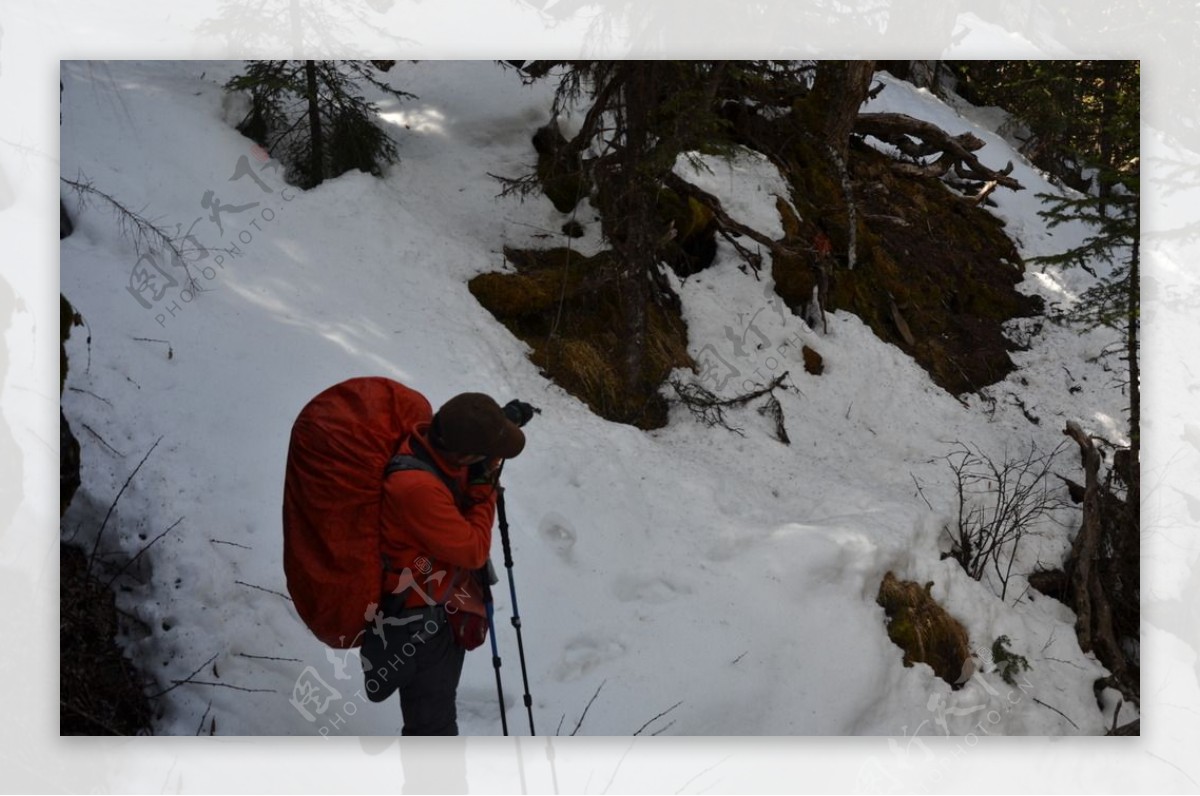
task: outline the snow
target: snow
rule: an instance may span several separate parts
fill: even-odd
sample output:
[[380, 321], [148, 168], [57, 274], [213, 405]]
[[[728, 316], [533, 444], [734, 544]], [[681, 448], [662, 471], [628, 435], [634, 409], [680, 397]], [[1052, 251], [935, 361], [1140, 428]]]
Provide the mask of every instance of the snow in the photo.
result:
[[[681, 735], [964, 735], [973, 732], [1032, 735], [1099, 734], [1112, 718], [1097, 707], [1091, 684], [1104, 670], [1075, 643], [1070, 612], [1011, 585], [1003, 602], [994, 582], [975, 582], [941, 554], [940, 534], [953, 509], [949, 470], [940, 460], [958, 440], [996, 454], [1031, 443], [1053, 449], [1068, 418], [1117, 442], [1125, 398], [1092, 357], [1114, 338], [1045, 326], [1008, 380], [962, 404], [936, 387], [918, 366], [847, 313], [831, 313], [827, 333], [812, 330], [775, 299], [768, 270], [750, 275], [724, 240], [713, 267], [678, 284], [693, 357], [723, 357], [710, 386], [729, 396], [788, 371], [794, 389], [776, 390], [793, 444], [781, 445], [755, 406], [729, 414], [742, 434], [706, 428], [679, 407], [666, 428], [650, 433], [607, 422], [539, 375], [522, 343], [476, 303], [465, 285], [473, 275], [503, 268], [502, 247], [557, 245], [565, 217], [541, 197], [501, 199], [493, 174], [515, 176], [532, 165], [531, 134], [550, 117], [550, 86], [523, 87], [515, 75], [487, 62], [401, 62], [388, 77], [419, 100], [379, 101], [402, 158], [381, 180], [355, 172], [304, 193], [288, 186], [223, 119], [221, 83], [238, 69], [228, 62], [63, 63], [62, 175], [79, 174], [165, 225], [190, 226], [211, 255], [190, 265], [204, 291], [190, 294], [178, 284], [146, 310], [127, 289], [138, 254], [100, 205], [74, 209], [78, 231], [61, 245], [62, 290], [89, 323], [72, 336], [64, 408], [83, 444], [83, 482], [62, 528], [87, 546], [132, 467], [162, 438], [118, 504], [101, 546], [122, 561], [180, 519], [121, 579], [120, 606], [138, 621], [121, 640], [162, 689], [197, 674], [165, 696], [158, 734], [193, 735], [212, 716], [221, 735], [393, 735], [401, 725], [397, 704], [366, 705], [355, 655], [328, 651], [308, 633], [284, 597], [279, 512], [290, 422], [314, 393], [352, 375], [388, 375], [424, 391], [435, 405], [466, 389], [530, 401], [543, 410], [527, 429], [529, 446], [505, 471], [518, 595], [538, 733], [571, 730], [597, 689], [580, 734], [629, 735], [657, 714], [681, 703], [645, 729]], [[956, 692], [923, 665], [905, 669], [874, 596], [888, 571], [933, 586], [933, 595], [963, 622], [980, 654], [1004, 633], [1033, 667], [1018, 689], [987, 670]], [[901, 111], [985, 139], [984, 163], [1012, 162], [1025, 191], [992, 194], [1024, 256], [1060, 251], [1085, 232], [1065, 226], [1049, 231], [1037, 216], [1037, 193], [1057, 190], [992, 131], [969, 122], [933, 96], [881, 74], [887, 88], [867, 109]], [[773, 166], [747, 152], [731, 162], [706, 157], [707, 170], [678, 172], [722, 198], [733, 217], [771, 236], [782, 234], [774, 197], [789, 195]], [[468, 654], [459, 695], [460, 730], [474, 736], [500, 732], [495, 682], [487, 653]], [[526, 731], [509, 595], [497, 589], [497, 621], [510, 729]], [[1059, 559], [1076, 512], [1057, 513], [1022, 550], [1016, 570]], [[1021, 288], [1067, 304], [1086, 287], [1086, 274], [1032, 271]], [[324, 714], [308, 716], [292, 702], [296, 683], [314, 673], [339, 694]], [[222, 213], [223, 235], [200, 202], [208, 189], [226, 206], [258, 205]], [[801, 345], [823, 354], [824, 375], [804, 373]], [[244, 156], [270, 191], [233, 174]], [[583, 246], [599, 246], [594, 214], [576, 213], [589, 230]], [[1031, 425], [1015, 401], [1042, 418]]]

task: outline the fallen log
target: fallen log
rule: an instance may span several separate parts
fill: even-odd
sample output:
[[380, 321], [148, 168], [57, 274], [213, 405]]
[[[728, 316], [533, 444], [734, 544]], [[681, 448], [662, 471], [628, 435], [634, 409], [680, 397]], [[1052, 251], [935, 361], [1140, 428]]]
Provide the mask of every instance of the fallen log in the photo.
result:
[[[959, 177], [984, 183], [984, 190], [972, 198], [975, 203], [980, 202], [998, 186], [1021, 191], [1025, 187], [1011, 175], [1013, 164], [1010, 160], [1003, 169], [995, 170], [983, 165], [974, 153], [983, 148], [985, 144], [981, 139], [969, 132], [953, 136], [934, 124], [899, 113], [868, 113], [857, 116], [853, 130], [855, 134], [872, 137], [896, 147], [902, 155], [910, 158], [915, 162], [897, 163], [894, 167], [898, 173], [916, 177], [944, 177], [952, 168]], [[923, 162], [923, 159], [937, 154], [941, 156], [931, 162]]]

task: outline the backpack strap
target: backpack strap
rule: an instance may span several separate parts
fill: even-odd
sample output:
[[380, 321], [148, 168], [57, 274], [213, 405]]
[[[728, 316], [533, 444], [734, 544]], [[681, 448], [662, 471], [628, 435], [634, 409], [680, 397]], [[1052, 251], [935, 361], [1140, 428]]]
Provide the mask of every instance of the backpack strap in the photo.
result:
[[433, 465], [413, 455], [397, 454], [387, 463], [384, 474], [385, 478], [395, 472], [418, 470], [437, 475], [445, 481], [445, 476]]
[[461, 509], [464, 504], [464, 497], [455, 481], [434, 464], [432, 456], [419, 442], [414, 439], [413, 444], [413, 454], [397, 454], [386, 464], [384, 475], [385, 479], [393, 473], [403, 471], [423, 471], [437, 476], [450, 492], [455, 502]]
[[[430, 473], [438, 477], [450, 492], [457, 506], [463, 507], [464, 496], [452, 478], [442, 471], [433, 463], [431, 454], [418, 442], [414, 441], [414, 454], [395, 454], [385, 467], [384, 475], [385, 479], [395, 472], [405, 472], [418, 471]], [[451, 593], [460, 580], [463, 571], [454, 566], [452, 576], [445, 593]], [[395, 571], [390, 562], [384, 557], [384, 570], [390, 572]]]

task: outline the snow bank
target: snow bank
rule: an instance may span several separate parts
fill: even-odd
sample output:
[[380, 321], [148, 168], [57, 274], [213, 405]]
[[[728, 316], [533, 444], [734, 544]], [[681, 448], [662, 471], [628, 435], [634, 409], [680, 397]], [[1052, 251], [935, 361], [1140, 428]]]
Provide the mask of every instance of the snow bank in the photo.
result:
[[[706, 428], [677, 408], [668, 427], [652, 434], [605, 422], [538, 374], [520, 343], [474, 301], [465, 285], [471, 275], [502, 267], [502, 246], [552, 245], [565, 218], [543, 198], [503, 199], [489, 173], [515, 175], [532, 165], [531, 131], [549, 118], [550, 88], [526, 86], [491, 63], [402, 63], [388, 77], [420, 100], [381, 105], [403, 158], [382, 180], [350, 173], [305, 194], [282, 184], [279, 170], [222, 121], [220, 86], [235, 64], [64, 63], [63, 176], [87, 178], [165, 226], [191, 229], [209, 255], [188, 264], [204, 291], [187, 290], [180, 269], [158, 262], [161, 293], [129, 290], [139, 255], [98, 205], [78, 213], [78, 231], [62, 245], [62, 290], [88, 321], [91, 341], [73, 335], [65, 410], [82, 431], [85, 488], [63, 521], [67, 535], [89, 541], [121, 484], [157, 439], [162, 440], [120, 501], [103, 544], [126, 558], [181, 519], [121, 580], [120, 606], [136, 619], [124, 643], [145, 670], [169, 691], [156, 733], [193, 734], [214, 716], [218, 734], [392, 735], [401, 726], [398, 706], [363, 703], [356, 655], [329, 652], [307, 633], [284, 594], [279, 515], [284, 458], [291, 421], [313, 393], [352, 375], [386, 375], [423, 390], [435, 405], [461, 390], [481, 390], [538, 404], [526, 452], [505, 469], [517, 581], [538, 730], [571, 729], [601, 684], [581, 734], [631, 734], [662, 710], [681, 704], [644, 731], [677, 734], [965, 734], [981, 722], [991, 734], [1098, 733], [1106, 722], [1090, 691], [1102, 669], [1073, 641], [1072, 617], [1058, 604], [1026, 594], [1005, 603], [940, 555], [939, 535], [952, 510], [949, 472], [938, 460], [957, 439], [994, 451], [1030, 439], [1052, 448], [1064, 419], [1089, 406], [1093, 430], [1115, 434], [1123, 401], [1101, 370], [1083, 360], [1110, 340], [1046, 330], [1019, 359], [1022, 369], [993, 390], [995, 409], [972, 397], [967, 407], [930, 384], [925, 372], [847, 313], [832, 313], [827, 335], [812, 331], [774, 296], [769, 274], [743, 274], [736, 254], [722, 241], [713, 267], [679, 284], [693, 357], [719, 352], [726, 369], [709, 373], [728, 394], [788, 371], [793, 389], [777, 391], [792, 445], [780, 444], [755, 405], [729, 415], [742, 434]], [[935, 585], [933, 593], [966, 627], [981, 651], [1005, 633], [1033, 667], [1019, 688], [986, 671], [955, 693], [925, 666], [904, 668], [874, 598], [885, 571]], [[750, 154], [682, 175], [721, 197], [733, 216], [769, 235], [781, 235], [774, 198], [787, 190], [766, 160]], [[1050, 186], [1000, 139], [980, 130], [985, 163], [1014, 159], [1025, 193], [994, 195], [1024, 254], [1048, 253], [1066, 240], [1040, 223], [1033, 194]], [[465, 734], [497, 734], [498, 709], [488, 655], [469, 655], [460, 692], [460, 727]], [[904, 111], [957, 131], [971, 125], [928, 95], [882, 76], [889, 88], [869, 108]], [[508, 594], [500, 587], [497, 611], [511, 727], [523, 728]], [[1081, 288], [1073, 274], [1049, 273], [1029, 277], [1024, 288], [1068, 299]], [[805, 374], [799, 352], [809, 344], [826, 359], [823, 376]], [[325, 711], [297, 696], [297, 683], [325, 689]], [[1063, 549], [1064, 527], [1034, 548], [1034, 556]], [[1026, 421], [1009, 394], [1042, 415], [1039, 427]], [[578, 214], [595, 246], [598, 226], [584, 209]]]

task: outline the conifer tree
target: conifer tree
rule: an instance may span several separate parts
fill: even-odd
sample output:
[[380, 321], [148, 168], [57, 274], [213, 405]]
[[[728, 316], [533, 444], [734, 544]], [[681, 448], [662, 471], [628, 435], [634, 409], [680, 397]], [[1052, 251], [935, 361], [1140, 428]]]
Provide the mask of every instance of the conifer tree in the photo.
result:
[[[1097, 282], [1085, 292], [1064, 320], [1087, 328], [1108, 327], [1121, 332], [1121, 344], [1105, 354], [1120, 352], [1125, 362], [1129, 405], [1129, 449], [1114, 453], [1110, 474], [1103, 482], [1097, 477], [1098, 457], [1079, 427], [1067, 429], [1080, 445], [1086, 467], [1091, 462], [1082, 523], [1066, 565], [1072, 583], [1071, 602], [1078, 614], [1077, 630], [1085, 650], [1093, 649], [1112, 673], [1110, 681], [1130, 699], [1139, 699], [1139, 638], [1140, 562], [1140, 365], [1139, 361], [1140, 287], [1140, 191], [1138, 62], [1104, 62], [1073, 63], [1068, 70], [1079, 88], [1081, 101], [1068, 128], [1073, 139], [1067, 155], [1082, 167], [1080, 173], [1087, 178], [1086, 191], [1072, 195], [1041, 194], [1046, 207], [1040, 212], [1051, 228], [1067, 222], [1085, 222], [1092, 232], [1076, 247], [1035, 261], [1085, 269], [1097, 276]], [[1116, 493], [1114, 477], [1126, 487], [1123, 501]]]
[[383, 167], [397, 160], [396, 146], [374, 119], [378, 106], [359, 95], [361, 84], [371, 85], [401, 101], [414, 96], [389, 85], [376, 74], [389, 68], [392, 62], [291, 60], [287, 61], [249, 61], [245, 73], [228, 80], [226, 90], [248, 92], [251, 108], [236, 128], [287, 165], [287, 180], [308, 190], [325, 180], [356, 168], [380, 177]]
[[533, 62], [519, 66], [526, 79], [537, 80], [556, 73], [558, 80], [554, 110], [556, 116], [577, 103], [588, 107], [580, 130], [570, 141], [562, 140], [554, 122], [551, 130], [540, 133], [543, 148], [553, 149], [551, 173], [541, 174], [543, 184], [568, 175], [575, 190], [555, 204], [567, 212], [589, 191], [601, 214], [603, 234], [623, 264], [616, 277], [622, 299], [624, 346], [621, 366], [626, 385], [642, 385], [647, 335], [646, 302], [672, 303], [677, 301], [662, 273], [663, 251], [676, 234], [659, 210], [664, 186], [681, 153], [718, 149], [724, 124], [716, 112], [717, 94], [728, 65], [723, 62], [645, 61], [596, 61], [590, 62]]
[[1079, 192], [1074, 195], [1042, 194], [1045, 207], [1040, 213], [1052, 227], [1071, 221], [1083, 221], [1094, 231], [1077, 247], [1032, 261], [1082, 268], [1094, 273], [1102, 263], [1109, 269], [1062, 320], [1088, 327], [1106, 326], [1122, 332], [1122, 349], [1128, 368], [1130, 431], [1133, 459], [1137, 461], [1140, 415], [1138, 350], [1140, 190], [1139, 179], [1140, 64], [1136, 61], [988, 61], [954, 62], [950, 65], [960, 79], [959, 91], [973, 103], [1001, 105], [1030, 128], [1022, 149], [1033, 162]]
[[1067, 152], [1088, 179], [1085, 192], [1070, 196], [1041, 194], [1046, 207], [1040, 212], [1051, 228], [1070, 221], [1083, 221], [1093, 230], [1081, 244], [1066, 251], [1033, 261], [1083, 268], [1097, 274], [1096, 265], [1105, 264], [1110, 270], [1097, 278], [1097, 283], [1085, 292], [1065, 320], [1088, 327], [1106, 326], [1122, 332], [1122, 350], [1128, 371], [1131, 452], [1134, 464], [1138, 461], [1140, 412], [1139, 319], [1140, 222], [1139, 93], [1139, 64], [1133, 61], [1076, 62], [1068, 66], [1072, 82], [1079, 87], [1079, 105], [1071, 114], [1068, 137]]

